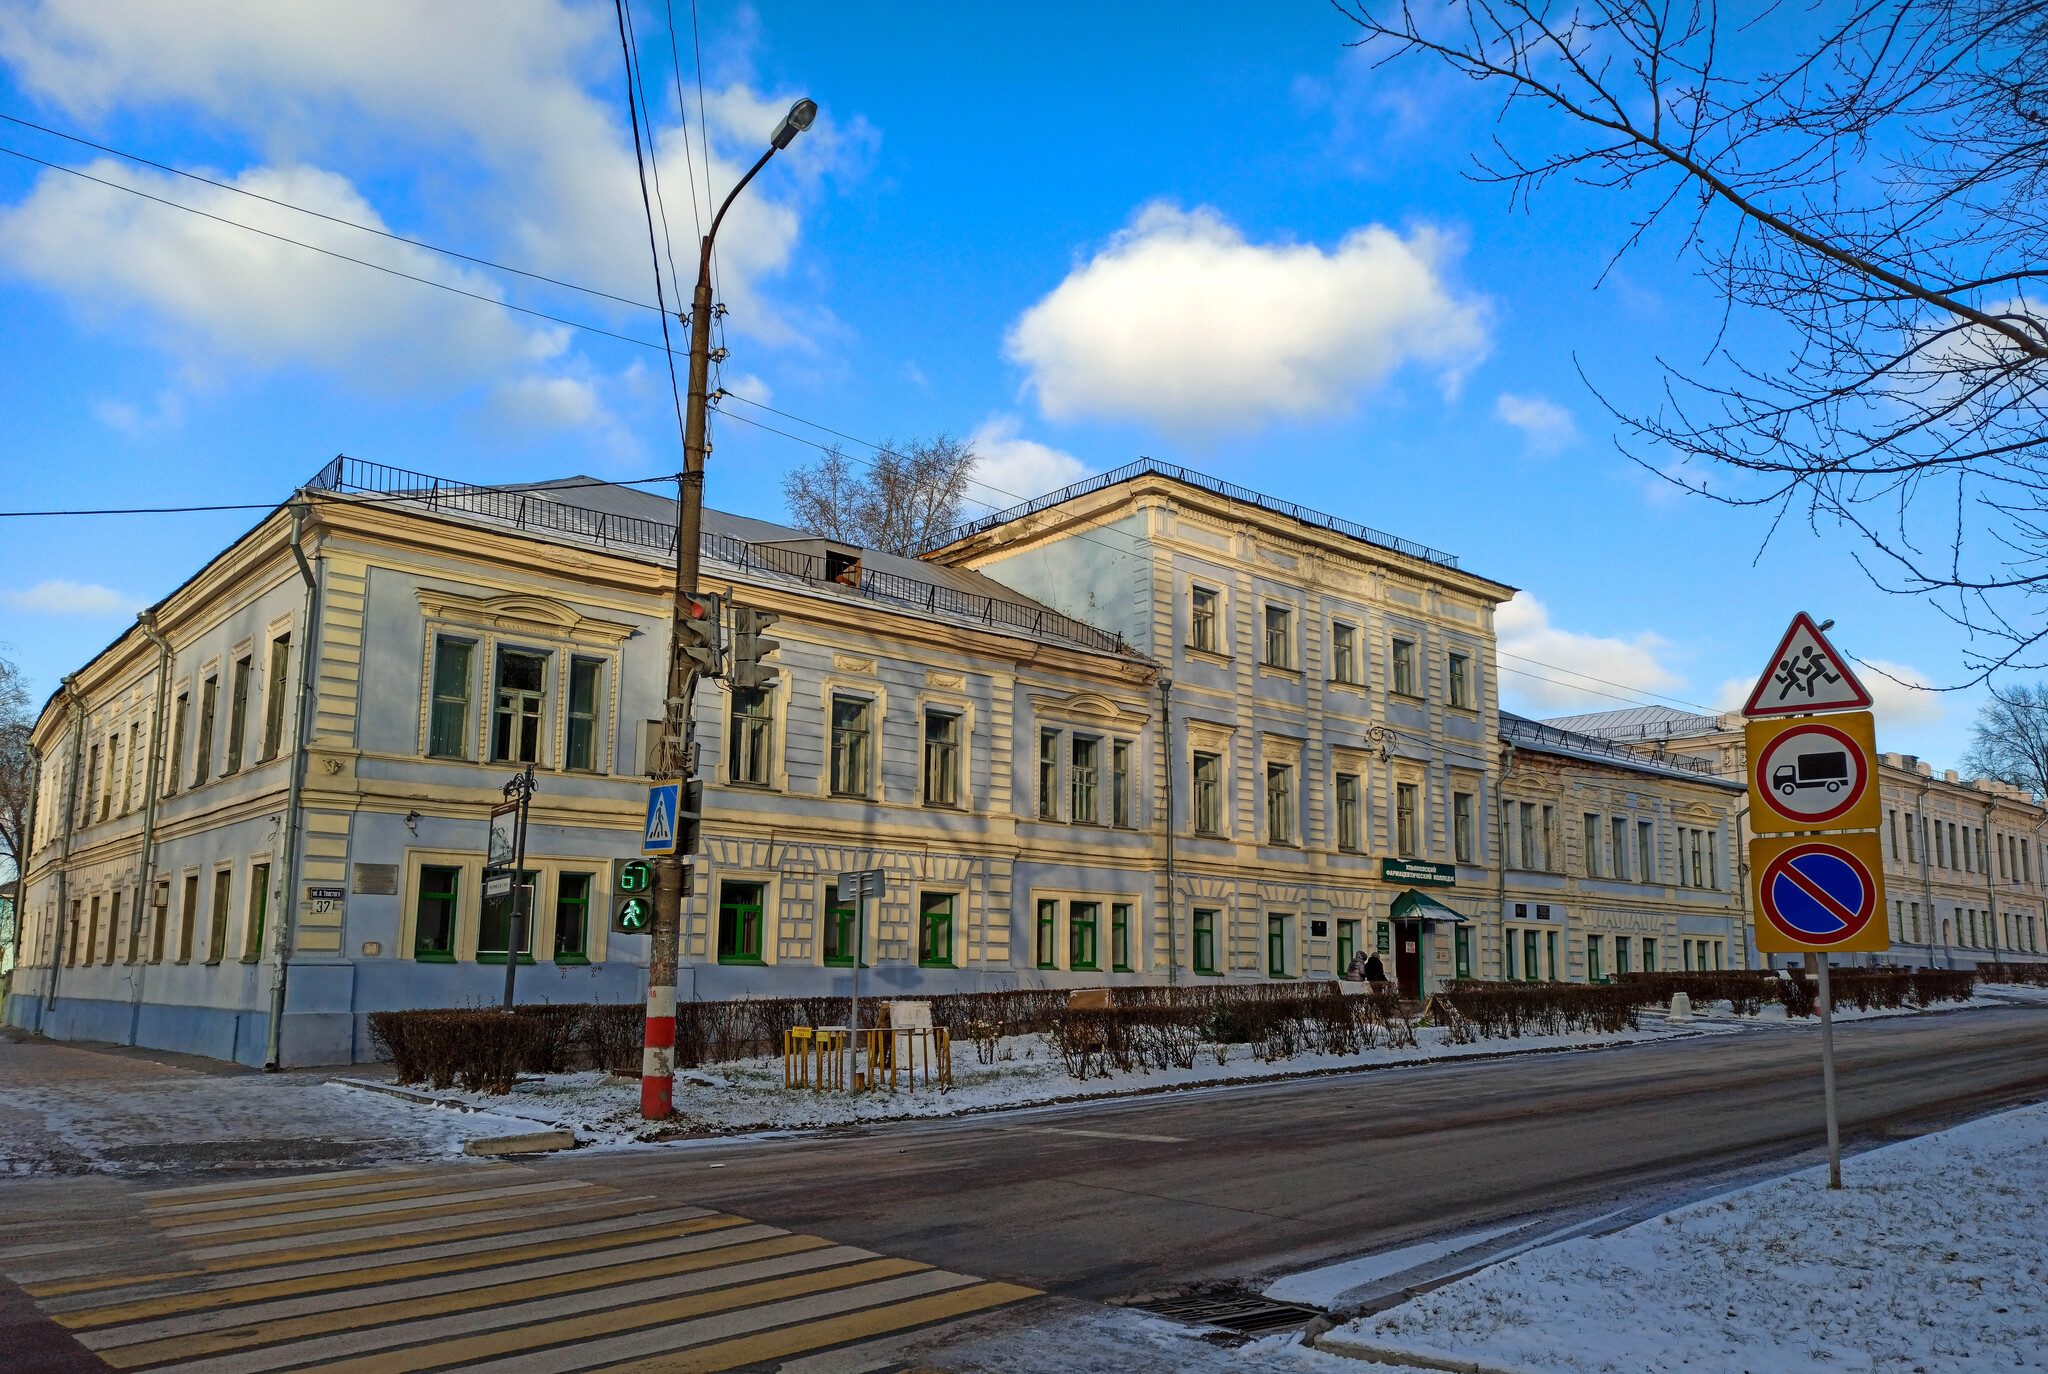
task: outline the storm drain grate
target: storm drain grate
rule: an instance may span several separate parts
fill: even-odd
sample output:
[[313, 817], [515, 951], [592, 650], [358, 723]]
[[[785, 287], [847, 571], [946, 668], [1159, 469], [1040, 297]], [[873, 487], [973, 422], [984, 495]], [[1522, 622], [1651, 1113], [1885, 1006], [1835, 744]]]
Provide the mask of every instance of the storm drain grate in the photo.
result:
[[1210, 1325], [1252, 1336], [1257, 1336], [1300, 1327], [1321, 1314], [1317, 1309], [1273, 1301], [1251, 1294], [1209, 1294], [1133, 1304], [1136, 1308], [1186, 1323]]

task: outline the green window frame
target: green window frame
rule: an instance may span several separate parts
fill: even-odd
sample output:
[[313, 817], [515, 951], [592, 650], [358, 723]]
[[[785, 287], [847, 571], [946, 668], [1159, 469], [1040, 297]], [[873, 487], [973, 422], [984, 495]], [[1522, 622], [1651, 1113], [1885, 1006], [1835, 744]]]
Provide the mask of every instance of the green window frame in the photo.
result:
[[953, 968], [953, 932], [955, 895], [950, 893], [927, 893], [920, 896], [918, 959], [920, 968]]
[[564, 872], [558, 875], [555, 907], [554, 960], [557, 964], [588, 964], [589, 913], [596, 875], [589, 873]]
[[1217, 972], [1216, 929], [1216, 910], [1197, 909], [1192, 912], [1192, 956], [1194, 973], [1214, 976]]
[[571, 770], [596, 771], [599, 760], [599, 691], [602, 663], [599, 659], [572, 658], [569, 675], [565, 766]]
[[1267, 919], [1267, 934], [1268, 976], [1274, 978], [1290, 978], [1287, 966], [1287, 916], [1269, 915]]
[[1642, 971], [1646, 973], [1654, 973], [1658, 971], [1658, 941], [1652, 937], [1644, 936], [1641, 940]]
[[[1538, 932], [1534, 930], [1524, 930], [1523, 935], [1524, 966], [1523, 977], [1525, 981], [1542, 981], [1542, 972], [1538, 964]], [[1552, 956], [1552, 976], [1554, 980], [1554, 951], [1555, 933], [1549, 932]]]
[[[538, 900], [540, 875], [537, 871], [521, 870], [515, 882], [514, 891], [501, 896], [483, 898], [480, 910], [476, 961], [481, 964], [501, 963], [506, 959], [513, 914], [513, 903], [519, 887], [534, 887], [533, 901]], [[530, 904], [517, 958], [521, 965], [533, 964], [533, 936], [538, 914]]]
[[1131, 939], [1130, 932], [1132, 912], [1132, 905], [1128, 903], [1116, 903], [1111, 905], [1111, 959], [1113, 971], [1128, 973], [1131, 969]]
[[1356, 920], [1338, 920], [1337, 925], [1337, 968], [1340, 973], [1346, 972], [1359, 953], [1361, 923]]
[[453, 962], [457, 922], [461, 869], [455, 866], [423, 865], [419, 871], [413, 956], [417, 961]]
[[826, 885], [823, 904], [823, 932], [822, 959], [825, 966], [853, 967], [858, 932], [856, 928], [857, 910], [853, 904], [841, 902], [838, 885]]
[[1617, 977], [1632, 972], [1633, 941], [1631, 937], [1618, 935], [1614, 939], [1614, 949], [1615, 973]]
[[1589, 935], [1586, 940], [1588, 981], [1594, 983], [1603, 983], [1607, 981], [1602, 937], [1597, 935]]
[[1470, 927], [1460, 922], [1454, 929], [1454, 977], [1461, 979], [1468, 979], [1472, 977], [1472, 940]]
[[1545, 932], [1546, 952], [1546, 968], [1549, 981], [1558, 981], [1558, 935], [1556, 931]]
[[1522, 938], [1523, 932], [1514, 928], [1506, 928], [1504, 932], [1502, 962], [1502, 976], [1505, 981], [1519, 981], [1518, 964], [1518, 943]]
[[717, 959], [720, 964], [758, 964], [763, 962], [762, 919], [765, 887], [762, 883], [725, 881], [721, 882], [717, 939]]
[[433, 757], [467, 759], [467, 751], [473, 645], [471, 641], [442, 637], [435, 641], [428, 746], [428, 754]]
[[1097, 971], [1100, 910], [1100, 904], [1092, 901], [1076, 901], [1069, 904], [1069, 969], [1076, 971]]
[[1058, 901], [1050, 899], [1040, 899], [1036, 905], [1036, 920], [1034, 950], [1037, 968], [1047, 970], [1058, 968], [1056, 939], [1058, 920]]
[[[266, 925], [271, 866], [267, 863], [252, 864], [244, 947], [240, 961], [247, 963], [257, 962], [261, 957], [263, 939]], [[131, 963], [133, 959], [134, 942], [131, 934]], [[116, 897], [116, 914], [118, 918], [119, 893]]]

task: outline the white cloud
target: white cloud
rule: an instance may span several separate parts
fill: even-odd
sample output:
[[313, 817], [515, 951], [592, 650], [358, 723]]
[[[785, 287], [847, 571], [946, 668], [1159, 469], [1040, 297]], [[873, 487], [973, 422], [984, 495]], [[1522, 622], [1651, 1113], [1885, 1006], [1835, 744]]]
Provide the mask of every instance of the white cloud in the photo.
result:
[[48, 580], [28, 589], [3, 593], [5, 601], [16, 610], [42, 614], [90, 617], [131, 615], [143, 609], [144, 603], [102, 586], [63, 580]]
[[[1897, 728], [1940, 724], [1946, 717], [1946, 695], [1932, 689], [1931, 679], [1914, 667], [1879, 659], [1857, 661], [1857, 677], [1873, 697], [1873, 709], [1880, 733]], [[1728, 711], [1741, 710], [1756, 685], [1753, 678], [1729, 678], [1722, 683], [1715, 700], [1718, 709]]]
[[1062, 487], [1088, 474], [1087, 466], [1071, 454], [1018, 436], [1019, 422], [1014, 416], [993, 416], [971, 435], [968, 442], [979, 458], [974, 471], [974, 496], [1000, 507]]
[[1142, 419], [1176, 432], [1248, 428], [1273, 418], [1339, 411], [1407, 361], [1437, 364], [1453, 379], [1486, 351], [1485, 306], [1454, 294], [1441, 273], [1453, 247], [1436, 231], [1418, 228], [1405, 238], [1378, 224], [1354, 230], [1330, 253], [1312, 245], [1250, 243], [1213, 208], [1185, 211], [1162, 202], [1142, 209], [1131, 225], [1018, 319], [1006, 339], [1007, 355], [1026, 367], [1045, 415]]
[[1500, 419], [1522, 431], [1531, 449], [1547, 452], [1561, 448], [1578, 438], [1572, 413], [1563, 406], [1539, 396], [1519, 396], [1503, 392], [1496, 400], [1496, 413]]
[[736, 397], [765, 405], [773, 399], [773, 390], [762, 378], [750, 373], [732, 373], [727, 375], [723, 383], [724, 389]]
[[[554, 0], [502, 0], [485, 24], [464, 8], [375, 0], [344, 6], [278, 6], [262, 0], [34, 0], [0, 9], [0, 53], [19, 89], [85, 123], [132, 111], [195, 115], [206, 132], [240, 133], [264, 150], [264, 165], [242, 172], [237, 183], [348, 218], [381, 223], [356, 186], [388, 186], [422, 218], [454, 220], [463, 247], [637, 300], [651, 296], [646, 234], [631, 135], [619, 100], [617, 35], [609, 7]], [[428, 377], [464, 380], [464, 367], [502, 375], [526, 371], [528, 341], [548, 336], [519, 317], [289, 247], [93, 187], [60, 194], [48, 175], [15, 216], [34, 278], [96, 306], [142, 287], [137, 303], [172, 326], [240, 356], [275, 348], [279, 360], [333, 367], [335, 354], [399, 379], [415, 375], [415, 360], [453, 351]], [[731, 332], [800, 342], [815, 336], [816, 318], [797, 329], [759, 296], [761, 280], [786, 268], [799, 238], [800, 206], [821, 177], [857, 168], [874, 136], [863, 122], [821, 119], [735, 205], [720, 235], [719, 282]], [[789, 102], [734, 81], [708, 95], [712, 150], [708, 169], [695, 133], [695, 212], [679, 124], [657, 128], [666, 219], [688, 278], [705, 198], [724, 196]], [[477, 287], [484, 279], [402, 247], [230, 196], [222, 213], [435, 278]], [[632, 309], [579, 299], [570, 314], [613, 326], [652, 324]], [[171, 197], [209, 209], [220, 194], [182, 182]], [[651, 53], [667, 46], [649, 13], [638, 36]], [[126, 265], [138, 249], [154, 276]]]
[[498, 419], [511, 428], [527, 431], [551, 431], [587, 425], [601, 414], [601, 409], [596, 390], [589, 382], [565, 377], [529, 377], [499, 385], [494, 391], [493, 400]]
[[1553, 627], [1546, 606], [1525, 590], [1497, 609], [1495, 620], [1503, 690], [1513, 709], [1540, 716], [1620, 709], [1639, 703], [1616, 699], [1632, 693], [1671, 693], [1684, 689], [1685, 679], [1662, 662], [1661, 657], [1670, 647], [1666, 640], [1647, 632], [1625, 639], [1592, 635]]

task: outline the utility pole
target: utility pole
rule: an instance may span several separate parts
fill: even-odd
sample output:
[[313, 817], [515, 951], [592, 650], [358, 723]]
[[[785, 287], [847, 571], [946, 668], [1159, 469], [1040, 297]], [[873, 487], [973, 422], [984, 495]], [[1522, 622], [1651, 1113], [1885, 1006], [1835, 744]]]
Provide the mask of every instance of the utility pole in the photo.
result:
[[[701, 242], [699, 271], [691, 309], [687, 401], [684, 430], [685, 466], [679, 477], [672, 624], [662, 730], [654, 777], [689, 781], [697, 759], [691, 736], [696, 678], [718, 670], [717, 623], [707, 625], [695, 598], [698, 584], [712, 315], [711, 254], [718, 229], [732, 202], [772, 156], [813, 124], [818, 106], [807, 98], [796, 101], [772, 135], [769, 148], [726, 197]], [[642, 1113], [644, 1119], [661, 1120], [672, 1113], [676, 1003], [682, 905], [691, 888], [687, 854], [679, 843], [676, 852], [655, 860], [654, 921], [650, 952], [642, 1085]]]

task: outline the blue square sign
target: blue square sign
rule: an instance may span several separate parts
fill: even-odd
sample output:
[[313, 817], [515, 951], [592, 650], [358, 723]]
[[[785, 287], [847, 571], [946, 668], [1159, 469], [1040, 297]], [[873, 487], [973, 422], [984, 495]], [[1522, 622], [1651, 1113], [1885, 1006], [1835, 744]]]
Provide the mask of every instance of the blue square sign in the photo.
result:
[[669, 782], [650, 785], [643, 838], [642, 854], [670, 854], [676, 851], [677, 820], [680, 786], [679, 782]]

